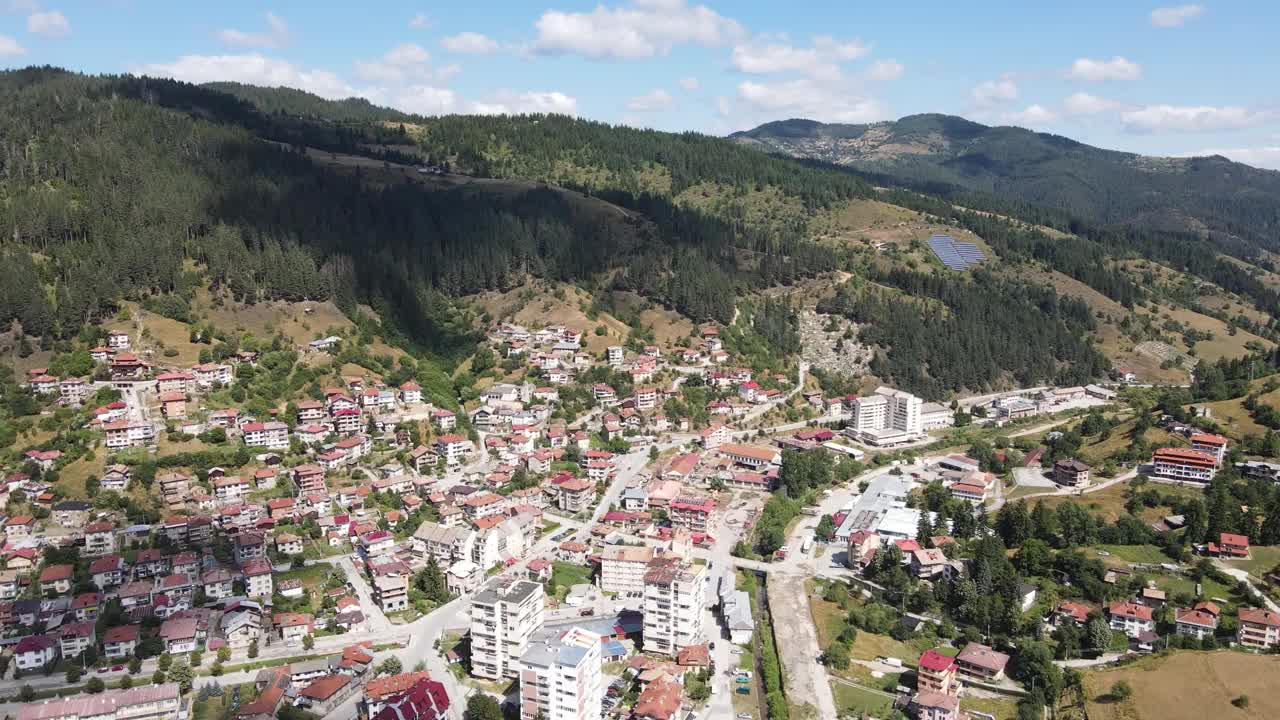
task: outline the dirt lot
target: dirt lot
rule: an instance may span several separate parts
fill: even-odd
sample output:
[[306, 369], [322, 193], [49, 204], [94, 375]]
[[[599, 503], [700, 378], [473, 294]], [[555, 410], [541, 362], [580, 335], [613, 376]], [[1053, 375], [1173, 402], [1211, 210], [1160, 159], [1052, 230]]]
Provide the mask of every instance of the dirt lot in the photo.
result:
[[[1280, 717], [1280, 694], [1277, 690], [1277, 679], [1280, 675], [1280, 657], [1255, 655], [1228, 651], [1212, 652], [1182, 652], [1163, 658], [1147, 658], [1127, 667], [1084, 674], [1088, 717], [1092, 720], [1204, 720], [1208, 718], [1229, 718], [1241, 720], [1260, 720]], [[1113, 684], [1120, 680], [1128, 682], [1133, 690], [1131, 698], [1119, 702], [1111, 701], [1108, 694]], [[1248, 695], [1247, 708], [1234, 707], [1231, 700]]]
[[834, 717], [836, 712], [835, 702], [825, 674], [817, 663], [820, 650], [818, 637], [807, 604], [807, 595], [802, 577], [778, 574], [769, 579], [767, 588], [772, 621], [783, 671], [786, 696], [795, 704], [809, 703], [819, 709], [819, 717]]

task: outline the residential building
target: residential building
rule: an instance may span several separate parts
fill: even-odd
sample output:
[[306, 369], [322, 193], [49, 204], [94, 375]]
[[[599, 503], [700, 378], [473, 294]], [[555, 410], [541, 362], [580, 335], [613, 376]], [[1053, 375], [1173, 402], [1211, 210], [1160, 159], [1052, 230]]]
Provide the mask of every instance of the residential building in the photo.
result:
[[1141, 633], [1154, 631], [1155, 625], [1152, 608], [1132, 602], [1117, 602], [1111, 604], [1108, 609], [1108, 616], [1110, 625], [1113, 630], [1125, 632], [1130, 638], [1137, 638]]
[[1152, 475], [1163, 478], [1208, 483], [1214, 476], [1218, 463], [1214, 456], [1203, 451], [1179, 448], [1161, 448], [1154, 452], [1152, 460]]
[[164, 621], [160, 628], [159, 635], [164, 644], [166, 651], [171, 654], [186, 654], [199, 649], [197, 628], [198, 620], [193, 617], [186, 617], [180, 618], [174, 617]]
[[422, 522], [413, 535], [413, 544], [415, 553], [422, 557], [433, 557], [442, 569], [459, 560], [469, 559], [472, 553], [471, 548], [475, 538], [475, 531], [469, 527], [448, 527], [434, 522]]
[[481, 493], [472, 493], [462, 504], [462, 509], [473, 522], [482, 518], [502, 513], [505, 503], [503, 497], [494, 493]]
[[1068, 487], [1087, 487], [1090, 482], [1090, 476], [1091, 470], [1090, 466], [1076, 459], [1059, 459], [1054, 463], [1053, 472], [1053, 479], [1057, 484]]
[[915, 717], [919, 720], [958, 720], [961, 716], [959, 708], [959, 698], [954, 695], [931, 691], [922, 691], [912, 698], [911, 705], [915, 710]]
[[941, 654], [931, 649], [924, 652], [919, 658], [917, 676], [917, 691], [921, 693], [930, 692], [952, 694], [958, 690], [957, 676], [958, 664], [955, 658]]
[[393, 613], [407, 609], [409, 604], [408, 591], [408, 581], [406, 577], [393, 575], [376, 576], [373, 581], [374, 599], [385, 613]]
[[126, 689], [106, 690], [97, 694], [81, 694], [22, 705], [17, 712], [17, 720], [170, 720], [186, 716], [187, 711], [177, 683], [167, 683], [159, 685], [143, 685]]
[[1221, 435], [1208, 433], [1198, 433], [1190, 436], [1189, 440], [1192, 449], [1211, 455], [1215, 460], [1216, 465], [1220, 466], [1224, 462], [1229, 443], [1229, 440]]
[[471, 452], [472, 444], [465, 436], [456, 434], [445, 434], [437, 437], [434, 442], [436, 453], [449, 465], [455, 465], [460, 464], [467, 454]]
[[1194, 637], [1198, 640], [1202, 640], [1206, 637], [1212, 637], [1218, 628], [1221, 610], [1214, 602], [1201, 602], [1190, 608], [1177, 608], [1174, 613], [1176, 634]]
[[645, 586], [644, 578], [649, 564], [654, 558], [653, 548], [646, 546], [611, 545], [604, 548], [601, 555], [600, 589], [607, 593], [616, 593], [622, 596], [640, 596], [644, 594]]
[[1009, 656], [994, 650], [990, 647], [978, 643], [970, 642], [961, 650], [956, 659], [958, 673], [961, 677], [982, 682], [997, 681], [1004, 677], [1005, 669], [1009, 661]]
[[703, 497], [683, 496], [673, 499], [668, 507], [669, 518], [674, 528], [704, 533], [708, 531], [716, 507], [714, 499]]
[[759, 446], [739, 444], [722, 444], [716, 449], [722, 456], [735, 463], [754, 469], [762, 468], [772, 465], [779, 465], [781, 461], [781, 452], [774, 448]]
[[1206, 549], [1209, 555], [1230, 559], [1248, 559], [1250, 555], [1250, 542], [1247, 536], [1229, 533], [1221, 533], [1217, 543], [1211, 542], [1207, 543]]
[[104, 656], [114, 660], [132, 657], [138, 644], [140, 625], [122, 625], [108, 628], [103, 635]]
[[1246, 647], [1267, 650], [1280, 646], [1280, 614], [1267, 609], [1253, 608], [1240, 608], [1238, 612], [1238, 619], [1237, 642]]
[[84, 554], [89, 557], [101, 557], [116, 552], [116, 533], [114, 524], [110, 522], [95, 522], [85, 527], [85, 539]]
[[143, 422], [133, 422], [126, 420], [113, 421], [102, 426], [104, 434], [104, 446], [109, 449], [114, 450], [147, 445], [155, 439], [155, 429], [151, 424]]
[[241, 567], [245, 580], [246, 593], [251, 597], [260, 598], [271, 598], [274, 590], [271, 565], [265, 558], [258, 558], [247, 562]]
[[243, 435], [244, 444], [248, 447], [263, 447], [269, 449], [287, 449], [289, 445], [289, 428], [286, 423], [275, 421], [267, 422], [253, 422], [244, 424], [241, 428]]
[[543, 624], [544, 602], [544, 590], [541, 584], [521, 579], [505, 587], [495, 586], [476, 593], [471, 602], [471, 658], [472, 674], [478, 677], [494, 680], [518, 676], [519, 660], [527, 651], [530, 638]]
[[854, 398], [850, 406], [851, 416], [847, 432], [856, 439], [877, 446], [885, 446], [910, 441], [924, 432], [923, 409], [923, 399], [906, 392], [881, 386], [870, 396]]
[[570, 513], [577, 513], [590, 508], [595, 501], [595, 484], [587, 479], [575, 478], [561, 483], [558, 487], [558, 507], [563, 511]]
[[302, 638], [312, 633], [314, 621], [313, 616], [307, 613], [277, 613], [272, 616], [272, 625], [279, 634], [281, 640], [287, 643], [295, 641], [301, 642]]
[[20, 639], [14, 647], [13, 656], [17, 669], [24, 672], [38, 670], [43, 668], [57, 660], [59, 651], [59, 642], [50, 635], [28, 635]]
[[91, 621], [83, 621], [60, 626], [58, 635], [60, 647], [60, 652], [63, 658], [74, 658], [80, 655], [87, 649], [91, 647], [96, 647], [95, 622]]
[[671, 557], [655, 558], [649, 565], [644, 577], [644, 619], [642, 643], [646, 652], [675, 656], [681, 649], [701, 642], [705, 612], [706, 566], [699, 563], [690, 563]]
[[596, 720], [600, 717], [603, 697], [603, 684], [600, 635], [578, 627], [574, 627], [542, 642], [534, 642], [520, 658], [519, 672], [520, 720]]

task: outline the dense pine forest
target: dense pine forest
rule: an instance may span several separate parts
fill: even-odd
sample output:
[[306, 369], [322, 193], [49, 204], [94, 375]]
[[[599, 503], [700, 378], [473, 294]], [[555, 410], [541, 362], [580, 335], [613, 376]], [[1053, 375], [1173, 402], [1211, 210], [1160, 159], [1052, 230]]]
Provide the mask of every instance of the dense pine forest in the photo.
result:
[[[1025, 383], [1082, 381], [1106, 372], [1106, 361], [1087, 340], [1094, 322], [1083, 304], [1013, 278], [882, 269], [852, 248], [815, 241], [808, 218], [853, 200], [877, 198], [979, 235], [1007, 266], [1044, 266], [1073, 277], [1127, 307], [1145, 300], [1146, 291], [1111, 261], [1148, 257], [1237, 293], [1273, 315], [1280, 311], [1280, 294], [1218, 255], [1221, 249], [1266, 267], [1254, 244], [1132, 226], [1116, 227], [1081, 220], [1062, 210], [952, 189], [942, 198], [907, 188], [876, 189], [848, 168], [769, 155], [717, 137], [639, 130], [561, 116], [421, 117], [373, 106], [363, 100], [328, 101], [302, 92], [225, 83], [197, 86], [164, 79], [78, 75], [50, 67], [0, 73], [0, 253], [0, 321], [46, 341], [71, 336], [127, 299], [182, 320], [195, 290], [205, 283], [242, 301], [331, 299], [350, 314], [358, 302], [373, 305], [398, 340], [415, 350], [458, 361], [472, 348], [473, 328], [461, 320], [458, 297], [516, 287], [530, 277], [640, 294], [698, 321], [730, 323], [753, 293], [837, 270], [852, 272], [856, 280], [823, 306], [865, 325], [862, 341], [878, 346], [877, 374], [936, 399], [1004, 380]], [[766, 305], [762, 335], [779, 353], [795, 352], [795, 315]], [[747, 209], [745, 198], [763, 191], [784, 199], [788, 212], [763, 216]], [[464, 182], [420, 182], [411, 167], [438, 164]], [[357, 169], [337, 162], [339, 154], [373, 159]], [[696, 206], [683, 198], [690, 193], [716, 200]]]
[[935, 400], [947, 399], [963, 389], [985, 389], [1011, 378], [1024, 387], [1050, 382], [1064, 385], [1079, 384], [1106, 373], [1107, 361], [1083, 336], [1095, 326], [1088, 307], [1083, 302], [1058, 296], [1049, 290], [1002, 281], [985, 271], [978, 272], [971, 283], [943, 275], [898, 270], [871, 275], [869, 283], [853, 282], [845, 284], [836, 296], [819, 304], [819, 312], [837, 313], [863, 325], [858, 341], [885, 349], [874, 358], [871, 369], [876, 376], [893, 382], [896, 386]]
[[[601, 194], [622, 210], [605, 219], [553, 190], [533, 187], [520, 193], [492, 193], [465, 187], [431, 191], [413, 183], [376, 184], [322, 167], [290, 148], [296, 143], [393, 159], [394, 151], [368, 152], [366, 144], [389, 132], [391, 141], [406, 142], [399, 129], [327, 127], [260, 111], [229, 94], [170, 81], [87, 77], [44, 68], [0, 75], [0, 94], [8, 111], [0, 121], [4, 203], [0, 207], [10, 261], [0, 268], [0, 318], [19, 321], [27, 335], [66, 337], [122, 299], [186, 293], [194, 286], [183, 260], [198, 261], [216, 286], [226, 285], [239, 299], [336, 299], [343, 308], [362, 300], [390, 308], [408, 336], [430, 346], [454, 342], [438, 319], [450, 296], [516, 285], [527, 275], [573, 282], [622, 267], [617, 283], [665, 301], [696, 319], [731, 320], [735, 296], [742, 291], [831, 269], [835, 257], [795, 234], [769, 237], [744, 224], [677, 207], [661, 196], [613, 189]], [[818, 204], [864, 191], [861, 182], [840, 174], [830, 186], [802, 172], [787, 181], [786, 161], [770, 160], [753, 169], [750, 152], [703, 137], [696, 145], [729, 148], [722, 156], [698, 146], [670, 156], [702, 164], [693, 170], [737, 183], [788, 182]], [[286, 147], [260, 142], [255, 134], [292, 142]], [[585, 124], [598, 134], [609, 135], [608, 127]], [[214, 123], [168, 107], [222, 120]]]

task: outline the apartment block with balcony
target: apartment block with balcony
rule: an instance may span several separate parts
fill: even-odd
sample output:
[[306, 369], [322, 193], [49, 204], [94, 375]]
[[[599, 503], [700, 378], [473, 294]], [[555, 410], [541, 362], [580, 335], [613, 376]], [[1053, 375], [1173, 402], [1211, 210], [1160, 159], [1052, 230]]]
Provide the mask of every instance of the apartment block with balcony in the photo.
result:
[[480, 591], [472, 599], [470, 614], [472, 675], [492, 680], [518, 677], [519, 659], [527, 652], [530, 637], [543, 625], [545, 593], [542, 584], [523, 580], [505, 586], [495, 585]]
[[520, 684], [520, 720], [594, 720], [600, 717], [603, 697], [603, 683], [600, 635], [574, 626], [566, 631], [556, 630], [547, 637], [535, 639], [520, 660], [519, 678]]
[[686, 647], [700, 643], [703, 633], [703, 620], [705, 615], [707, 575], [705, 565], [687, 562], [671, 557], [653, 559], [644, 575], [644, 620], [642, 642], [644, 651], [673, 656]]

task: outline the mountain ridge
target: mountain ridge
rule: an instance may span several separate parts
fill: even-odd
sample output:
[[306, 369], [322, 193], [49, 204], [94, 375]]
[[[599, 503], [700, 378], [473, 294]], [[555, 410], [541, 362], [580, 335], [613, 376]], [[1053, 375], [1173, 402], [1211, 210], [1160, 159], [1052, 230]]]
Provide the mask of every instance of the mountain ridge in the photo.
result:
[[1280, 249], [1274, 236], [1280, 225], [1280, 172], [1256, 168], [1217, 155], [1185, 158], [1149, 156], [1095, 147], [1071, 138], [1009, 126], [987, 126], [955, 116], [926, 114], [871, 124], [828, 124], [802, 119], [778, 121], [727, 136], [733, 141], [767, 151], [830, 163], [849, 168], [875, 182], [906, 187], [945, 196], [974, 192], [1065, 211], [1102, 224], [1142, 225], [1242, 240], [1266, 250]]

